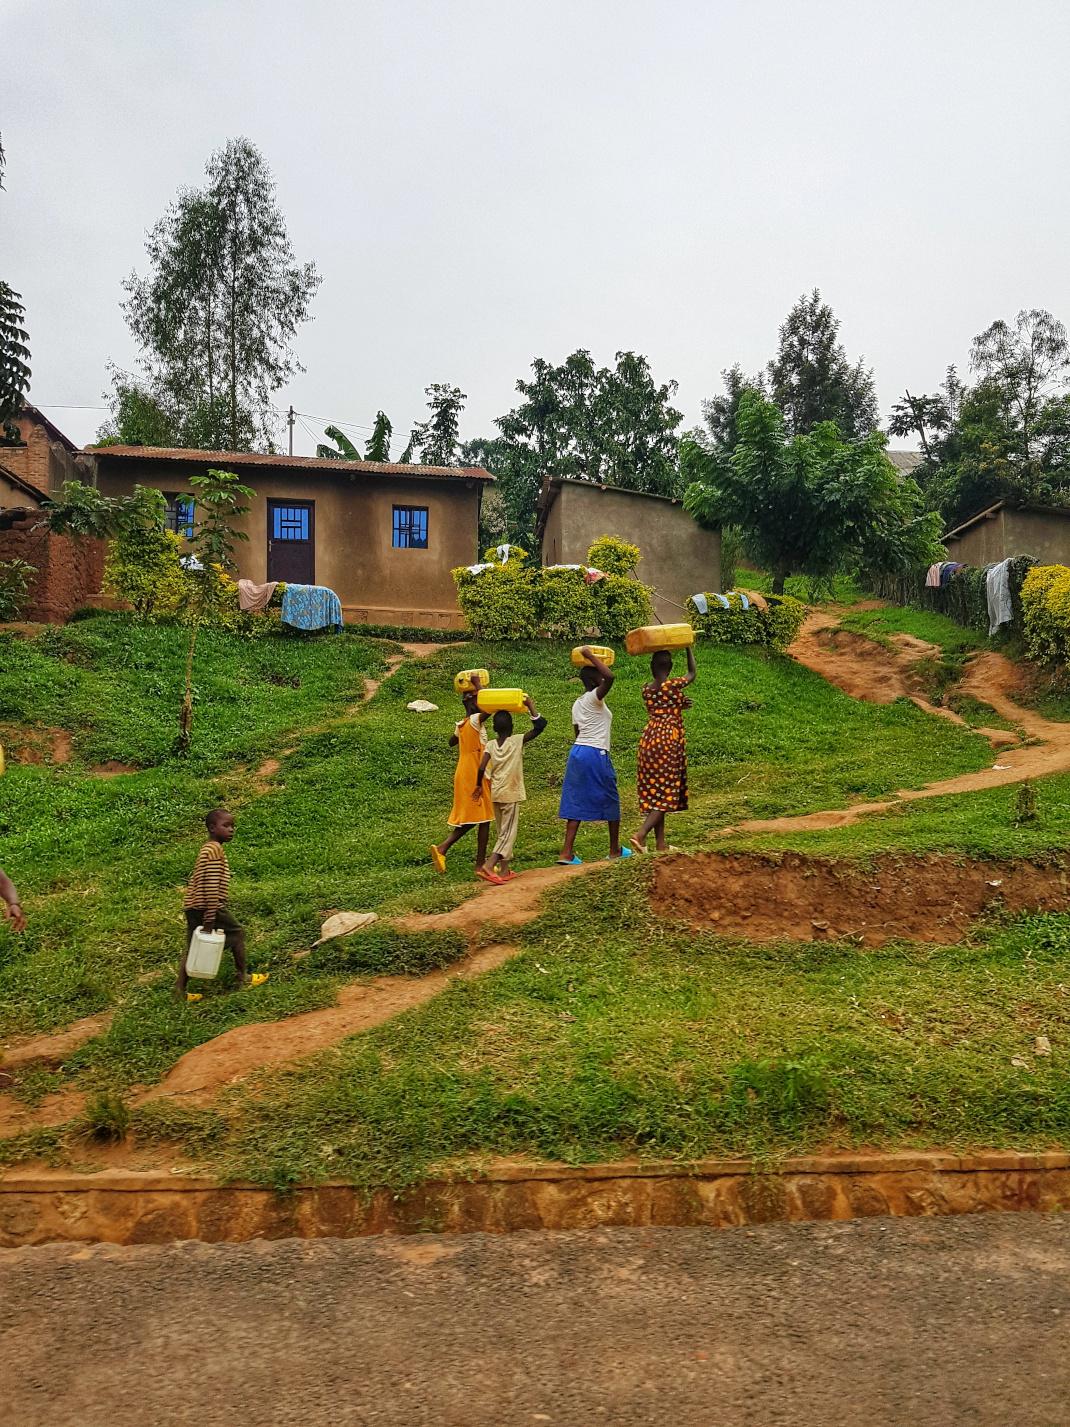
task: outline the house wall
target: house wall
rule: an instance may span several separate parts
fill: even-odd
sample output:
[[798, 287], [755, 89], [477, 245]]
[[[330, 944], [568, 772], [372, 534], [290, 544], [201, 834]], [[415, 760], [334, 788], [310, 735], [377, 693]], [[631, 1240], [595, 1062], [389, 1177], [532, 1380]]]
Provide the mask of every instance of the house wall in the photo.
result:
[[[339, 595], [347, 621], [453, 628], [463, 626], [451, 573], [453, 567], [474, 562], [477, 556], [480, 482], [461, 478], [357, 477], [284, 472], [237, 467], [241, 480], [256, 491], [249, 514], [235, 525], [250, 537], [234, 550], [239, 575], [260, 582], [267, 580], [267, 501], [272, 500], [313, 500], [315, 508], [316, 583], [330, 587]], [[189, 477], [204, 468], [178, 462], [108, 458], [105, 449], [96, 456], [99, 489], [108, 494], [128, 494], [137, 483], [172, 492], [189, 492]], [[428, 550], [392, 548], [392, 509], [395, 504], [428, 508]]]
[[[6, 478], [4, 472], [0, 468], [0, 510], [19, 508], [33, 508], [35, 503], [32, 497], [22, 488]], [[6, 448], [0, 454], [4, 454], [11, 448]]]
[[1001, 509], [991, 518], [978, 521], [961, 535], [947, 542], [948, 558], [979, 567], [1018, 555], [1033, 555], [1043, 563], [1070, 564], [1070, 517], [1037, 511]]
[[614, 535], [638, 545], [642, 553], [636, 575], [655, 588], [655, 612], [659, 620], [671, 624], [687, 617], [683, 609], [689, 596], [700, 591], [717, 592], [720, 588], [720, 533], [701, 529], [678, 503], [658, 497], [566, 482], [559, 487], [547, 517], [542, 546], [542, 558], [545, 565], [584, 563], [589, 545], [602, 535]]
[[0, 561], [22, 559], [35, 568], [36, 573], [30, 587], [29, 603], [21, 615], [26, 620], [36, 622], [63, 622], [101, 590], [106, 543], [101, 540], [86, 538], [75, 539], [34, 528], [39, 518], [35, 512], [0, 531]]
[[[67, 479], [81, 478], [83, 474], [78, 468], [75, 455], [49, 434], [31, 415], [23, 414], [14, 422], [21, 434], [23, 445], [0, 447], [0, 462], [16, 475], [29, 482], [47, 495], [59, 490]], [[21, 503], [25, 504], [27, 500], [24, 494]]]

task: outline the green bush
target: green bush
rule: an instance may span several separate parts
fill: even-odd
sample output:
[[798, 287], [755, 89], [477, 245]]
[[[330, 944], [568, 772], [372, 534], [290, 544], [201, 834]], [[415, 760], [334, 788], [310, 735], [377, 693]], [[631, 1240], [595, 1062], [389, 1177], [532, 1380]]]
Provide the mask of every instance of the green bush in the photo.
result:
[[467, 566], [453, 570], [460, 606], [472, 635], [488, 639], [517, 640], [538, 637], [620, 639], [627, 630], [652, 621], [651, 588], [614, 573], [588, 585], [582, 568], [533, 568], [511, 561], [505, 565], [493, 565], [474, 574]]
[[510, 562], [504, 565], [496, 565], [474, 574], [468, 567], [460, 567], [452, 571], [457, 590], [458, 602], [471, 632], [476, 637], [498, 640], [529, 639], [537, 635], [537, 600], [534, 577], [537, 572], [517, 562]]
[[1062, 665], [1070, 664], [1070, 568], [1060, 565], [1036, 566], [1029, 571], [1021, 587], [1020, 596], [1023, 632], [1029, 657], [1043, 663]]
[[[985, 572], [975, 567], [968, 566], [955, 574], [945, 586], [931, 587], [925, 584], [926, 570], [917, 570], [906, 576], [889, 576], [872, 582], [872, 593], [893, 603], [938, 612], [966, 628], [974, 629], [987, 634], [989, 624]], [[1013, 615], [1010, 626], [1004, 626], [1001, 631], [1021, 636], [1023, 632], [1022, 595], [1023, 584], [1036, 561], [1027, 555], [1013, 558], [1008, 572]]]
[[218, 565], [199, 571], [187, 570], [181, 563], [184, 546], [179, 536], [158, 526], [133, 526], [121, 531], [110, 544], [104, 570], [104, 588], [107, 593], [128, 603], [137, 616], [155, 622], [191, 623], [204, 622], [222, 630], [252, 636], [277, 631], [281, 601], [286, 587], [282, 582], [275, 589], [268, 610], [250, 615], [239, 608], [237, 583]]
[[729, 601], [729, 608], [725, 609], [715, 595], [707, 593], [708, 613], [700, 615], [692, 597], [688, 602], [688, 616], [694, 628], [703, 632], [712, 644], [755, 645], [783, 649], [795, 639], [806, 615], [806, 605], [790, 596], [765, 596], [767, 608], [763, 610], [753, 603], [744, 609], [742, 597], [734, 591], [723, 596]]
[[583, 569], [543, 568], [534, 572], [534, 584], [537, 600], [537, 619], [539, 632], [550, 637], [561, 638], [585, 638], [600, 626], [595, 606], [595, 592], [600, 587], [587, 584]]
[[14, 621], [19, 619], [27, 603], [32, 577], [36, 572], [35, 567], [20, 559], [0, 561], [0, 622]]
[[651, 623], [653, 619], [652, 591], [649, 586], [617, 574], [607, 574], [606, 578], [591, 586], [598, 630], [603, 639], [622, 639], [628, 630]]
[[588, 566], [611, 575], [627, 576], [633, 573], [641, 557], [640, 547], [614, 536], [606, 535], [595, 540], [589, 548], [586, 557]]

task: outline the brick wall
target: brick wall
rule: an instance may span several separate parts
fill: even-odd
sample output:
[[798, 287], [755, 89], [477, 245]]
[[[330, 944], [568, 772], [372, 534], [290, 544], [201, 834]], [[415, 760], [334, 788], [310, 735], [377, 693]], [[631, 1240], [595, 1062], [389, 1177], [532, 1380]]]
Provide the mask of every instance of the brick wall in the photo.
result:
[[34, 566], [38, 572], [31, 585], [29, 605], [22, 615], [27, 621], [61, 623], [101, 591], [106, 542], [98, 539], [76, 539], [33, 528], [39, 517], [35, 512], [0, 531], [0, 560], [21, 559]]
[[85, 479], [85, 473], [80, 469], [77, 456], [59, 441], [54, 439], [46, 427], [37, 420], [32, 412], [25, 411], [15, 420], [24, 444], [15, 446], [5, 444], [0, 450], [0, 464], [47, 495], [59, 490], [67, 479]]

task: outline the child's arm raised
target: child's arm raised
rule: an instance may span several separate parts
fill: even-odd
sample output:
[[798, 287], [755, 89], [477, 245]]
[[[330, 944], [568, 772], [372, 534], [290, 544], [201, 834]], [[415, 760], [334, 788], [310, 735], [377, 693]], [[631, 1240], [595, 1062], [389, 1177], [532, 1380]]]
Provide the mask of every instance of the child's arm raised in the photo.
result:
[[523, 744], [527, 744], [539, 736], [547, 726], [547, 720], [538, 714], [533, 701], [530, 696], [526, 696], [524, 701], [533, 722], [532, 728], [523, 735]]
[[687, 646], [686, 650], [687, 670], [687, 674], [684, 682], [687, 684], [694, 682], [697, 676], [697, 671], [694, 657], [693, 646]]
[[614, 682], [615, 677], [610, 667], [596, 655], [589, 646], [582, 646], [581, 653], [590, 665], [595, 669], [599, 676], [599, 683], [595, 690], [598, 700], [604, 701]]

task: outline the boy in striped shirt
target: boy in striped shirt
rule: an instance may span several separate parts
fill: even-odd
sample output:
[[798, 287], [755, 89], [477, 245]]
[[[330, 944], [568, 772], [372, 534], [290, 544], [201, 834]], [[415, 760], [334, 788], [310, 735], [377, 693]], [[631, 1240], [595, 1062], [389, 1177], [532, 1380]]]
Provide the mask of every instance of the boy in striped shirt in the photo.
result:
[[235, 818], [227, 809], [216, 808], [207, 815], [205, 823], [210, 837], [201, 847], [185, 893], [186, 949], [181, 962], [175, 993], [179, 999], [200, 1000], [200, 994], [187, 992], [188, 981], [186, 958], [193, 933], [199, 925], [209, 932], [217, 927], [225, 932], [225, 946], [232, 951], [239, 988], [261, 985], [267, 978], [266, 974], [247, 975], [244, 929], [229, 912], [230, 869], [224, 846], [234, 838]]

